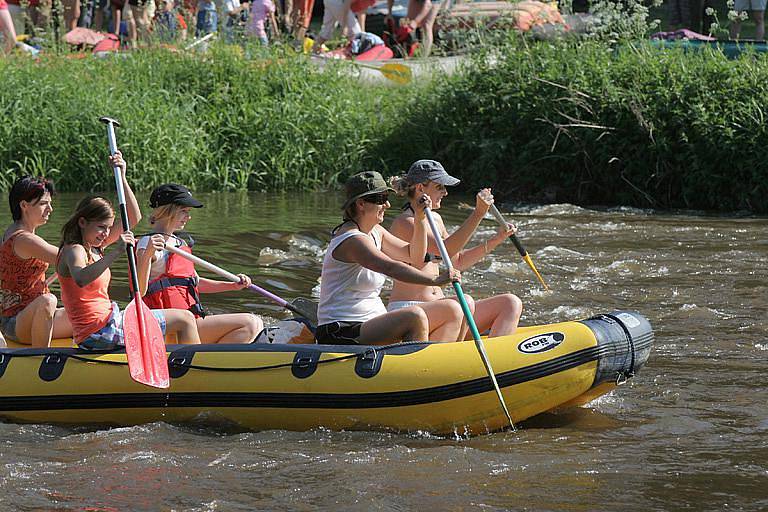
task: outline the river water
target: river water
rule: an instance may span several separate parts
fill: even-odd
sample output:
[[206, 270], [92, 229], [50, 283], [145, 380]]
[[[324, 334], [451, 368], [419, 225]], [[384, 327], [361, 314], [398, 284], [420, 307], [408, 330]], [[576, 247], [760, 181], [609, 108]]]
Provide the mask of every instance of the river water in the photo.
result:
[[[478, 297], [504, 291], [516, 292], [526, 304], [522, 325], [581, 318], [618, 308], [641, 311], [656, 329], [656, 343], [647, 366], [627, 384], [587, 406], [564, 413], [538, 416], [519, 425], [519, 430], [463, 439], [419, 433], [288, 431], [247, 432], [160, 423], [104, 430], [0, 423], [0, 505], [6, 510], [407, 510], [419, 507], [436, 510], [768, 510], [768, 380], [764, 372], [768, 355], [768, 221], [764, 219], [662, 213], [632, 209], [589, 210], [569, 205], [507, 207], [501, 209], [519, 226], [521, 239], [553, 291], [544, 294], [510, 243], [464, 274], [463, 288]], [[316, 294], [323, 248], [340, 216], [336, 194], [267, 195], [209, 194], [188, 227], [197, 240], [196, 253], [234, 272], [249, 272], [254, 281], [288, 299]], [[213, 312], [250, 310], [274, 320], [282, 312], [259, 296], [242, 292], [207, 297]], [[52, 242], [78, 197], [66, 195], [57, 198], [51, 223], [39, 232]], [[441, 212], [451, 230], [469, 214], [458, 199], [448, 197]], [[125, 270], [116, 271], [112, 297], [127, 296]], [[481, 243], [495, 232], [493, 222], [485, 221], [474, 238]]]

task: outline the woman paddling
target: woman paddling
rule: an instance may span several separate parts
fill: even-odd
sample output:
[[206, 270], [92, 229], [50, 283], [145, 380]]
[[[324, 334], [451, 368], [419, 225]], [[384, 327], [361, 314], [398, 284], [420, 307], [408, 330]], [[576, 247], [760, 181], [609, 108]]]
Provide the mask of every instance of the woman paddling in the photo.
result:
[[[191, 218], [191, 209], [203, 207], [202, 203], [193, 197], [190, 191], [184, 186], [175, 184], [166, 184], [155, 188], [150, 197], [150, 205], [153, 209], [150, 219], [153, 235], [143, 237], [139, 240], [138, 249], [139, 258], [150, 256], [152, 266], [139, 268], [139, 283], [146, 303], [153, 309], [177, 308], [191, 311], [195, 316], [199, 334], [203, 343], [251, 343], [264, 326], [260, 317], [250, 313], [206, 314], [200, 302], [200, 294], [241, 290], [251, 285], [250, 277], [239, 273], [240, 283], [199, 278], [191, 261], [164, 249], [166, 243], [170, 243], [184, 251], [191, 253], [191, 246], [173, 233], [183, 230]], [[153, 249], [146, 253], [151, 244]]]
[[[426, 194], [430, 197], [435, 211], [440, 208], [442, 198], [448, 194], [446, 187], [458, 184], [459, 180], [448, 174], [440, 163], [433, 160], [420, 160], [412, 164], [406, 175], [392, 179], [392, 184], [399, 194], [407, 196], [409, 200], [402, 212], [394, 221], [390, 229], [393, 234], [404, 241], [412, 237], [416, 221], [412, 205], [413, 199]], [[456, 232], [449, 236], [440, 215], [433, 212], [435, 220], [455, 267], [463, 271], [475, 264], [517, 231], [512, 224], [500, 229], [498, 233], [485, 243], [468, 249], [464, 248], [494, 201], [489, 189], [483, 189], [477, 195], [475, 210]], [[490, 329], [490, 337], [508, 335], [516, 330], [522, 311], [522, 303], [517, 296], [507, 293], [485, 299], [474, 301], [474, 318], [481, 333]], [[422, 307], [445, 297], [440, 287], [416, 285], [396, 279], [387, 309], [392, 312], [403, 307], [418, 305]], [[432, 234], [428, 233], [428, 251], [438, 251]], [[437, 276], [438, 263], [429, 263], [425, 270]]]
[[[80, 201], [74, 213], [62, 228], [62, 240], [57, 265], [62, 294], [62, 301], [73, 329], [73, 338], [79, 347], [89, 349], [111, 349], [124, 344], [123, 315], [116, 303], [109, 300], [108, 289], [111, 279], [110, 266], [125, 253], [125, 245], [134, 243], [133, 233], [123, 231], [122, 227], [112, 228], [115, 218], [111, 203], [105, 198], [90, 196]], [[165, 334], [174, 334], [180, 343], [196, 344], [200, 342], [193, 315], [187, 311], [175, 310], [159, 310], [153, 312]], [[128, 216], [131, 224], [137, 223], [141, 216], [136, 199], [125, 178], [126, 165], [118, 151], [110, 161], [111, 165], [121, 167]], [[138, 267], [148, 267], [149, 259], [139, 258]], [[115, 247], [105, 255], [104, 249], [116, 242]]]
[[9, 200], [13, 221], [3, 235], [0, 247], [0, 330], [6, 339], [39, 347], [48, 347], [52, 338], [63, 338], [72, 336], [72, 328], [63, 309], [57, 307], [58, 300], [49, 290], [44, 276], [50, 264], [55, 265], [58, 249], [36, 234], [36, 229], [46, 224], [52, 211], [53, 183], [45, 179], [26, 176], [18, 179], [10, 189]]
[[319, 343], [338, 344], [383, 344], [407, 340], [457, 341], [462, 325], [462, 313], [457, 301], [438, 301], [426, 308], [411, 307], [388, 313], [379, 295], [387, 277], [426, 286], [439, 286], [461, 277], [458, 271], [436, 275], [417, 269], [423, 266], [426, 253], [427, 229], [424, 208], [430, 205], [429, 196], [422, 196], [415, 204], [415, 224], [409, 244], [392, 235], [380, 226], [385, 212], [390, 206], [388, 199], [389, 188], [379, 173], [370, 171], [354, 175], [346, 183], [346, 200], [343, 206], [344, 220], [335, 230], [323, 261], [316, 339]]

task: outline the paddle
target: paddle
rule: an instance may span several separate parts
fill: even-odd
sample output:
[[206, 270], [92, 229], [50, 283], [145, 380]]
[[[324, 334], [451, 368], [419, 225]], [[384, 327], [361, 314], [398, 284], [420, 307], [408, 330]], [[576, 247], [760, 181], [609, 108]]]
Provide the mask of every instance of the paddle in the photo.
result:
[[[515, 234], [510, 237], [520, 255], [534, 273], [546, 291], [549, 291], [549, 289], [527, 252]], [[507, 222], [494, 204], [491, 204], [490, 210], [497, 222], [503, 227], [507, 227]]]
[[[313, 328], [317, 326], [317, 305], [308, 299], [300, 298], [295, 299], [290, 303], [268, 291], [252, 283], [248, 288], [253, 291], [262, 295], [270, 299], [286, 309], [308, 320]], [[220, 267], [171, 245], [166, 245], [166, 250], [187, 259], [200, 266], [233, 282], [240, 282], [240, 278], [236, 275], [229, 272]]]
[[[159, 323], [141, 297], [139, 290], [136, 264], [135, 247], [129, 244], [126, 248], [128, 257], [130, 281], [134, 297], [123, 313], [123, 325], [126, 353], [131, 377], [137, 382], [157, 388], [169, 388], [169, 374], [164, 337]], [[114, 166], [114, 170], [121, 220], [124, 231], [129, 231], [130, 227], [125, 202], [125, 195], [119, 166]], [[117, 150], [114, 128], [120, 126], [117, 120], [103, 116], [100, 121], [106, 124], [110, 152], [113, 156]]]
[[352, 60], [350, 61], [346, 61], [342, 59], [335, 59], [321, 55], [316, 55], [316, 57], [325, 60], [333, 61], [340, 60], [344, 62], [350, 62], [360, 67], [381, 72], [384, 77], [400, 85], [405, 85], [411, 82], [412, 78], [412, 71], [410, 67], [406, 65], [398, 63], [386, 63], [380, 66], [369, 64], [359, 61]]
[[[479, 332], [463, 293], [460, 282], [453, 282], [452, 284], [472, 334], [476, 347], [487, 372], [490, 378], [502, 408], [511, 428], [515, 430], [514, 425], [500, 389], [490, 362], [487, 355]], [[453, 267], [451, 260], [431, 212], [430, 208], [426, 207], [425, 214], [436, 242], [443, 261], [450, 272]]]
[[403, 64], [395, 63], [386, 63], [380, 66], [365, 64], [358, 61], [354, 61], [356, 65], [363, 68], [372, 69], [381, 72], [384, 77], [400, 85], [405, 85], [411, 82], [412, 78], [412, 73], [411, 68]]

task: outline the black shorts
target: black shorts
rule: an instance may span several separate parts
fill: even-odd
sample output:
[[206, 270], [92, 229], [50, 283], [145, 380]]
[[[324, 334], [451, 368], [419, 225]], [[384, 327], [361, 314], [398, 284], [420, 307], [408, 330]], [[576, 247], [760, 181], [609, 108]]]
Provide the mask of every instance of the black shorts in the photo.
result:
[[315, 335], [318, 344], [348, 345], [355, 345], [360, 344], [358, 340], [361, 330], [362, 322], [333, 322], [321, 325], [317, 327]]

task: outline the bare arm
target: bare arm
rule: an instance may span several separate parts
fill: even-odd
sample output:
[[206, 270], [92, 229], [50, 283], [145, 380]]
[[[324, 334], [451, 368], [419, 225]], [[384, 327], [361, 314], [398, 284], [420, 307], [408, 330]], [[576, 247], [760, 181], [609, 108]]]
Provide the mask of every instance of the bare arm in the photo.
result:
[[455, 267], [462, 271], [467, 269], [482, 259], [486, 255], [494, 250], [498, 246], [502, 244], [508, 237], [516, 233], [517, 229], [513, 224], [507, 224], [507, 227], [500, 227], [496, 235], [492, 238], [483, 244], [460, 252], [453, 260]]
[[382, 245], [382, 249], [384, 253], [395, 259], [409, 263], [414, 267], [419, 268], [423, 267], [427, 248], [427, 234], [429, 230], [427, 227], [427, 221], [424, 212], [425, 207], [431, 206], [431, 201], [427, 195], [423, 195], [414, 206], [414, 218], [411, 219], [411, 229], [410, 244], [401, 239], [382, 228], [378, 227], [379, 232], [383, 233]]
[[68, 277], [72, 277], [76, 284], [81, 288], [86, 286], [91, 283], [103, 274], [106, 269], [112, 265], [124, 252], [125, 245], [121, 243], [117, 245], [102, 258], [90, 264], [87, 263], [88, 259], [86, 249], [80, 244], [65, 246], [62, 250], [61, 260], [58, 267], [59, 274]]
[[[128, 219], [130, 226], [135, 226], [142, 219], [141, 211], [137, 200], [129, 184], [126, 179], [126, 174], [127, 166], [120, 151], [117, 151], [114, 157], [109, 158], [111, 169], [114, 166], [119, 166], [121, 171], [121, 179], [123, 185]], [[119, 226], [115, 226], [110, 232], [110, 234], [107, 238], [102, 247], [108, 246], [115, 242], [124, 232], [121, 221]]]
[[153, 234], [149, 239], [147, 244], [141, 248], [137, 248], [137, 275], [139, 283], [140, 296], [144, 296], [147, 290], [151, 266], [156, 260], [156, 251], [164, 249], [165, 241], [162, 234]]
[[442, 273], [438, 276], [434, 276], [391, 258], [377, 249], [370, 237], [355, 236], [341, 243], [334, 251], [333, 256], [338, 260], [350, 263], [356, 263], [368, 269], [388, 276], [396, 280], [408, 283], [432, 286], [446, 284], [451, 280], [449, 275]]
[[218, 293], [243, 289], [251, 285], [251, 280], [246, 274], [238, 274], [241, 282], [224, 281], [220, 281], [203, 278], [199, 278], [198, 288], [200, 293]]
[[13, 246], [14, 252], [18, 257], [23, 259], [36, 258], [46, 262], [52, 265], [56, 264], [58, 252], [58, 248], [49, 243], [39, 236], [35, 234], [26, 232], [19, 235], [14, 239]]
[[479, 191], [476, 197], [476, 206], [474, 210], [461, 226], [452, 234], [446, 237], [447, 232], [443, 226], [444, 235], [443, 236], [445, 245], [449, 255], [454, 256], [458, 254], [466, 245], [493, 203], [493, 196], [490, 189], [484, 189]]

